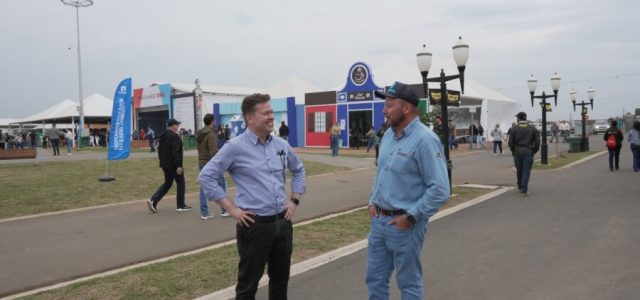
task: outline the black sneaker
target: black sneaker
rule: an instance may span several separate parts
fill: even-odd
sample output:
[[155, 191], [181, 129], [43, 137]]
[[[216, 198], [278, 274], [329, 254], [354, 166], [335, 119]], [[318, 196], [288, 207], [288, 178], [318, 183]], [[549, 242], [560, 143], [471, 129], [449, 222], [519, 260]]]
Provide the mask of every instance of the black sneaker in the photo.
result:
[[191, 207], [187, 205], [184, 206], [180, 208], [177, 208], [177, 211], [180, 212], [188, 211], [192, 210], [192, 207]]
[[157, 214], [157, 210], [156, 207], [152, 204], [154, 203], [150, 200], [146, 201], [148, 208], [151, 212], [155, 214], [156, 212]]

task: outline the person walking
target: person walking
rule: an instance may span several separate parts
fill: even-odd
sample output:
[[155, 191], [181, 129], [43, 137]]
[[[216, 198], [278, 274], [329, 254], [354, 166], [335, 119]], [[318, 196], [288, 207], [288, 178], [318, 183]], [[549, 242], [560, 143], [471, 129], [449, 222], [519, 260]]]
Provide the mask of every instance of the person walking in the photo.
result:
[[552, 136], [550, 142], [551, 143], [553, 143], [555, 139], [555, 144], [556, 142], [557, 144], [559, 140], [558, 138], [559, 126], [557, 122], [553, 122], [550, 129], [551, 129]]
[[60, 154], [59, 150], [60, 142], [60, 132], [57, 127], [56, 129], [56, 125], [57, 124], [53, 123], [51, 128], [47, 131], [47, 135], [50, 143], [52, 147], [54, 156], [59, 156]]
[[[269, 299], [287, 299], [293, 240], [293, 229], [291, 221], [305, 191], [305, 168], [288, 142], [272, 135], [274, 118], [269, 94], [252, 94], [242, 99], [241, 110], [248, 128], [244, 132], [231, 140], [205, 165], [200, 174], [200, 181], [207, 198], [212, 199], [231, 214], [237, 222], [236, 231], [237, 248], [240, 257], [235, 299], [255, 299], [259, 281], [263, 274], [266, 264], [269, 277]], [[229, 200], [226, 193], [218, 182], [218, 177], [226, 171], [230, 173], [237, 187], [235, 201]], [[286, 168], [291, 172], [291, 195], [288, 199], [285, 189], [286, 181]]]
[[493, 155], [497, 157], [497, 148], [499, 148], [499, 154], [501, 155], [503, 154], [502, 145], [504, 138], [504, 134], [499, 124], [496, 124], [495, 129], [491, 132], [491, 136], [493, 141]]
[[483, 126], [479, 123], [478, 124], [478, 131], [477, 141], [478, 147], [486, 148], [486, 145], [484, 141], [484, 130]]
[[366, 152], [368, 153], [372, 147], [375, 147], [376, 143], [376, 137], [377, 135], [374, 126], [371, 126], [369, 131], [366, 133], [367, 141], [367, 147]]
[[449, 135], [449, 146], [450, 150], [457, 150], [458, 148], [458, 143], [456, 139], [456, 126], [451, 119], [449, 121], [448, 119]]
[[632, 167], [634, 172], [638, 172], [640, 169], [640, 121], [635, 121], [629, 135], [630, 150], [631, 150], [633, 157], [633, 162]]
[[528, 184], [533, 163], [533, 158], [540, 148], [540, 133], [535, 127], [530, 125], [527, 121], [527, 116], [525, 112], [520, 112], [516, 115], [518, 123], [512, 130], [508, 144], [514, 158], [514, 162], [517, 173], [517, 186], [520, 192], [523, 197], [529, 196], [528, 189]]
[[332, 154], [333, 157], [337, 157], [339, 155], [338, 152], [339, 147], [340, 135], [341, 130], [340, 127], [337, 122], [335, 122], [330, 129], [331, 144]]
[[[146, 138], [147, 138], [150, 150], [150, 152], [154, 152], [155, 150], [155, 132], [149, 125], [147, 129]], [[177, 129], [176, 132], [177, 134]]]
[[369, 299], [389, 299], [389, 277], [394, 270], [402, 299], [424, 299], [423, 277], [422, 266], [420, 259], [429, 219], [449, 197], [450, 191], [443, 146], [436, 134], [419, 120], [418, 95], [406, 84], [396, 82], [385, 92], [374, 91], [377, 97], [384, 99], [384, 114], [391, 127], [384, 135], [381, 142], [377, 168], [368, 207], [371, 223], [368, 239], [368, 249], [366, 273], [366, 284], [368, 289]]
[[[206, 164], [219, 150], [218, 137], [215, 129], [215, 125], [213, 122], [215, 118], [213, 114], [206, 114], [203, 119], [205, 127], [199, 130], [198, 130], [196, 139], [197, 143], [199, 170], [201, 170]], [[202, 220], [206, 220], [215, 217], [209, 213], [208, 206], [208, 200], [204, 192], [201, 184], [200, 186], [199, 197], [201, 217]], [[226, 193], [226, 184], [224, 174], [222, 174], [218, 179], [218, 183]], [[223, 209], [220, 216], [228, 216], [228, 213]]]
[[182, 140], [177, 133], [180, 122], [174, 119], [167, 120], [167, 129], [159, 137], [158, 153], [160, 164], [164, 174], [164, 182], [157, 190], [147, 202], [147, 206], [152, 213], [157, 213], [157, 203], [164, 197], [171, 187], [175, 180], [177, 187], [176, 203], [178, 212], [188, 211], [192, 208], [185, 203], [185, 180], [183, 166], [183, 145]]
[[610, 171], [614, 171], [614, 166], [616, 171], [619, 169], [620, 152], [622, 147], [623, 135], [622, 131], [617, 128], [617, 120], [612, 120], [609, 128], [605, 132], [603, 138], [606, 143], [609, 155], [609, 165]]
[[65, 131], [65, 139], [67, 150], [67, 155], [70, 156], [72, 151], [74, 139], [74, 136], [72, 130], [68, 129], [66, 130]]
[[288, 126], [286, 125], [284, 121], [283, 122], [282, 120], [281, 125], [279, 128], [279, 135], [282, 139], [287, 140], [288, 140], [289, 130]]
[[468, 130], [470, 139], [470, 147], [468, 148], [472, 149], [473, 148], [473, 144], [476, 143], [476, 147], [479, 147], [477, 141], [478, 129], [475, 124], [471, 123]]

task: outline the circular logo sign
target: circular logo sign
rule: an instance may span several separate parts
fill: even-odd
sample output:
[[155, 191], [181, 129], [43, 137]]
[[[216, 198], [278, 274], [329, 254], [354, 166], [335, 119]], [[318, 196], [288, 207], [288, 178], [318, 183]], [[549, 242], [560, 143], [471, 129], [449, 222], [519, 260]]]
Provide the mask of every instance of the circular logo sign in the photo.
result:
[[369, 75], [365, 66], [361, 64], [357, 64], [352, 67], [350, 74], [350, 78], [353, 84], [357, 86], [362, 86], [367, 80]]

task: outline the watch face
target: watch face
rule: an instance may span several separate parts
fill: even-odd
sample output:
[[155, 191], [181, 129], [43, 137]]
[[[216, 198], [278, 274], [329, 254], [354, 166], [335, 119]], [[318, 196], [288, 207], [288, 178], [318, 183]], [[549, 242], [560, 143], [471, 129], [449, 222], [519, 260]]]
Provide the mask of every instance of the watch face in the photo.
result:
[[368, 77], [368, 73], [366, 68], [362, 65], [360, 64], [356, 64], [358, 65], [353, 66], [350, 73], [350, 78], [353, 83], [358, 86], [361, 86], [367, 81]]

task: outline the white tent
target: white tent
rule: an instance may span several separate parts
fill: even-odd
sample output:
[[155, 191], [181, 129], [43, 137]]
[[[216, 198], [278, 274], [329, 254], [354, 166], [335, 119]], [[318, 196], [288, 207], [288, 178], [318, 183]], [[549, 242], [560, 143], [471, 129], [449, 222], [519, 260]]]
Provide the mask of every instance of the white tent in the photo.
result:
[[268, 88], [264, 91], [267, 93], [273, 98], [294, 97], [296, 104], [304, 104], [305, 98], [305, 93], [317, 92], [321, 90], [319, 88], [311, 84], [296, 76], [292, 76], [279, 82]]
[[[68, 99], [66, 99], [38, 113], [18, 121], [15, 123], [33, 123], [38, 124], [43, 122], [48, 123], [58, 122], [70, 123], [77, 122], [79, 117], [78, 108], [78, 103]], [[111, 116], [113, 101], [97, 93], [95, 93], [84, 99], [84, 112], [85, 120], [89, 120], [101, 123], [110, 119]]]

